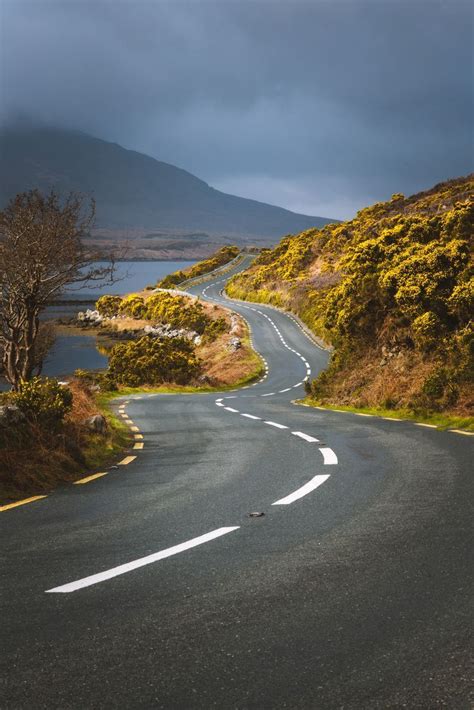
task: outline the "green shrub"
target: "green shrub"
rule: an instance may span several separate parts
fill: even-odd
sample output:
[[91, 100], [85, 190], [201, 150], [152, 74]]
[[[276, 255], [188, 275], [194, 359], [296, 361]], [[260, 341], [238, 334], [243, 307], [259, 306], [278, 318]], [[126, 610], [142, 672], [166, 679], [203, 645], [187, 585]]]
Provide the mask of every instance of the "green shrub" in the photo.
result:
[[206, 340], [210, 341], [214, 340], [227, 331], [228, 325], [226, 319], [222, 317], [210, 321], [206, 327], [204, 333]]
[[130, 294], [124, 298], [121, 302], [119, 310], [120, 314], [129, 316], [133, 318], [141, 319], [147, 317], [147, 306], [144, 301], [144, 299], [136, 294]]
[[434, 346], [437, 340], [439, 340], [442, 335], [442, 324], [439, 317], [431, 311], [428, 311], [417, 317], [413, 322], [412, 329], [415, 343], [420, 350], [427, 350]]
[[112, 349], [109, 360], [109, 369], [107, 375], [111, 381], [124, 385], [134, 387], [142, 385], [158, 385], [168, 381], [183, 385], [188, 383], [200, 373], [200, 364], [194, 352], [194, 348], [190, 342], [182, 338], [156, 338], [145, 336], [136, 341], [131, 341], [117, 345]]
[[201, 303], [184, 296], [170, 294], [166, 292], [160, 292], [150, 297], [146, 302], [146, 318], [153, 321], [163, 323], [168, 323], [174, 328], [186, 328], [202, 334], [211, 321]]
[[111, 317], [117, 315], [119, 311], [122, 300], [121, 296], [108, 295], [104, 295], [99, 298], [95, 304], [96, 308], [101, 315], [105, 317]]
[[200, 261], [185, 271], [181, 271], [175, 272], [167, 276], [158, 283], [158, 286], [165, 288], [171, 288], [186, 280], [200, 276], [210, 272], [222, 266], [231, 261], [239, 254], [240, 250], [238, 246], [224, 246], [208, 258]]
[[10, 401], [18, 407], [24, 413], [28, 420], [37, 424], [44, 428], [56, 428], [72, 408], [73, 396], [71, 391], [66, 387], [62, 386], [54, 379], [37, 377], [22, 384], [20, 390], [10, 395]]

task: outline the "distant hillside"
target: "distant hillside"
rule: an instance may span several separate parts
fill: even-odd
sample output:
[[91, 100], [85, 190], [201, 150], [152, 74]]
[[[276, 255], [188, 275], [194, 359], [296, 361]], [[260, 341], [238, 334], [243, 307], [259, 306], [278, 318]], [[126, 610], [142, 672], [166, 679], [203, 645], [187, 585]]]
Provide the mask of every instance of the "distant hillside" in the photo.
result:
[[473, 414], [474, 336], [472, 319], [474, 311], [474, 273], [472, 255], [474, 228], [474, 174], [438, 185], [428, 191], [406, 198], [400, 194], [385, 203], [379, 203], [360, 211], [354, 220], [285, 238], [273, 249], [262, 252], [248, 271], [233, 278], [226, 291], [234, 297], [271, 303], [294, 311], [320, 336], [335, 347], [330, 367], [312, 383], [311, 396], [319, 402], [360, 407], [379, 407], [414, 411], [451, 412], [463, 416]]
[[328, 223], [328, 219], [297, 214], [281, 208], [226, 194], [212, 188], [203, 181], [182, 169], [79, 132], [51, 129], [19, 130], [7, 129], [0, 134], [0, 205], [4, 206], [8, 200], [18, 192], [35, 187], [45, 191], [54, 188], [62, 192], [73, 190], [94, 196], [97, 203], [97, 227], [107, 236], [134, 230], [140, 236], [146, 236], [148, 232], [158, 232], [157, 237], [166, 237], [198, 230], [206, 235], [238, 236], [245, 240], [260, 238], [270, 240], [314, 226], [321, 226]]

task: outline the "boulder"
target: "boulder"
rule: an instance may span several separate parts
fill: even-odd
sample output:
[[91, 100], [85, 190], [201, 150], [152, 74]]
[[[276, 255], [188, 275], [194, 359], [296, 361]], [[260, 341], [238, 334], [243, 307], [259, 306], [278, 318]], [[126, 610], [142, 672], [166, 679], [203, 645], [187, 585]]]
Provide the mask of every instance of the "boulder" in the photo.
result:
[[228, 349], [234, 352], [241, 348], [241, 341], [240, 339], [236, 337], [231, 337], [228, 344]]
[[108, 427], [106, 418], [102, 415], [98, 414], [93, 416], [86, 419], [84, 423], [87, 429], [93, 433], [104, 434], [107, 432]]
[[87, 309], [85, 312], [81, 311], [77, 313], [77, 322], [100, 324], [104, 319], [102, 315], [96, 310]]
[[17, 425], [25, 422], [26, 418], [20, 408], [15, 405], [4, 405], [0, 407], [0, 426], [4, 427], [8, 427]]

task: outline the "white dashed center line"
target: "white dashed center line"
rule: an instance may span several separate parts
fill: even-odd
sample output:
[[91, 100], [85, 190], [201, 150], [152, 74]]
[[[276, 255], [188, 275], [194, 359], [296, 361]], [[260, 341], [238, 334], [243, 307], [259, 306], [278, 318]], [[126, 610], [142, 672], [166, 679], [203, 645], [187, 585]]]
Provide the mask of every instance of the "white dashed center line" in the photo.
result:
[[287, 496], [274, 502], [272, 505], [288, 505], [310, 493], [318, 487], [327, 480], [331, 476], [327, 475], [316, 475], [307, 483], [300, 488], [295, 491]]
[[295, 432], [291, 432], [293, 435], [298, 437], [308, 442], [316, 442], [320, 441], [318, 439], [311, 436], [302, 432], [296, 431]]
[[238, 529], [241, 526], [235, 526], [231, 527], [222, 527], [200, 536], [150, 555], [140, 558], [136, 560], [87, 577], [78, 580], [70, 583], [47, 590], [46, 593], [68, 593], [103, 582], [112, 578], [175, 555], [220, 537]]
[[338, 464], [338, 459], [334, 451], [330, 448], [321, 448], [319, 449], [323, 456], [325, 466], [326, 465], [334, 465]]
[[270, 421], [264, 421], [265, 424], [272, 426], [279, 429], [288, 429], [288, 427], [284, 425], [280, 424], [276, 422]]

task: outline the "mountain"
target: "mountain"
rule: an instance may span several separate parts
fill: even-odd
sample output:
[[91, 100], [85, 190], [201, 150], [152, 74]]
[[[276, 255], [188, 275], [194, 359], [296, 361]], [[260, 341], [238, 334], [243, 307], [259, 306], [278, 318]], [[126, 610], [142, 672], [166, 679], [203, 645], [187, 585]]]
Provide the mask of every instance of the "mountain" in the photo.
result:
[[472, 317], [474, 310], [474, 279], [472, 265], [472, 240], [474, 233], [474, 174], [439, 184], [427, 191], [408, 197], [396, 193], [387, 203], [378, 203], [360, 211], [353, 220], [285, 238], [273, 249], [262, 251], [249, 270], [233, 278], [227, 288], [229, 295], [243, 299], [272, 303], [297, 313], [316, 334], [334, 346], [330, 367], [312, 382], [310, 394], [316, 402], [351, 407], [407, 410], [412, 413], [447, 412], [460, 417], [472, 416], [474, 401], [474, 333]]
[[9, 128], [0, 133], [0, 205], [4, 206], [9, 199], [17, 193], [35, 187], [44, 191], [53, 188], [61, 192], [76, 191], [95, 197], [97, 204], [97, 227], [109, 230], [137, 230], [141, 236], [151, 231], [162, 235], [172, 232], [183, 233], [198, 230], [206, 235], [220, 235], [245, 239], [262, 238], [268, 240], [315, 226], [322, 226], [332, 220], [297, 214], [281, 208], [220, 192], [186, 171], [148, 156], [76, 131], [42, 128], [17, 129]]

